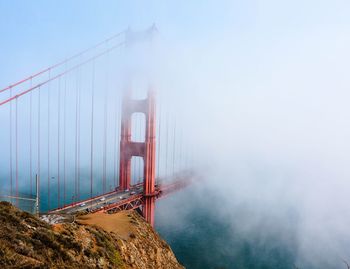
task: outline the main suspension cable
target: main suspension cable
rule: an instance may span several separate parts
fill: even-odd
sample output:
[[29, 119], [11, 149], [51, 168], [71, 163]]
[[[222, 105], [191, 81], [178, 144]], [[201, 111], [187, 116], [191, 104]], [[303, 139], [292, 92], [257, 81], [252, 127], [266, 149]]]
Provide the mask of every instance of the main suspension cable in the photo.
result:
[[15, 95], [1, 102], [0, 101], [0, 106], [1, 106], [10, 102], [15, 99], [27, 94], [32, 91], [48, 83], [61, 77], [82, 66], [93, 61], [98, 58], [119, 47], [120, 47], [125, 44], [125, 42], [121, 42], [116, 45], [90, 58], [83, 62], [78, 64], [63, 72], [45, 81], [34, 86]]
[[23, 83], [41, 75], [50, 71], [77, 58], [99, 47], [107, 42], [108, 42], [120, 36], [126, 32], [126, 30], [124, 30], [120, 32], [96, 44], [72, 56], [47, 68], [40, 71], [15, 83], [4, 88], [0, 90], [0, 94], [1, 93], [17, 86]]

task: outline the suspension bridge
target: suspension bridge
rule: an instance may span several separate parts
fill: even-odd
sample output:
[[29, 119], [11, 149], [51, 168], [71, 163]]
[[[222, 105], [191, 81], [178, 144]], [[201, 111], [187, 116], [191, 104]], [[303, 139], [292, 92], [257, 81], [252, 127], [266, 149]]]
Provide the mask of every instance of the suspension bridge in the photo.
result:
[[143, 59], [142, 63], [138, 61], [140, 47], [150, 49], [157, 31], [154, 25], [145, 31], [135, 32], [128, 29], [118, 33], [64, 60], [20, 80], [0, 90], [0, 117], [2, 125], [0, 144], [0, 178], [1, 182], [0, 199], [10, 201], [22, 209], [29, 205], [40, 212], [55, 213], [74, 213], [80, 211], [92, 212], [101, 211], [110, 213], [115, 211], [139, 208], [147, 221], [153, 226], [156, 200], [189, 185], [196, 178], [192, 166], [194, 157], [191, 143], [186, 140], [186, 130], [182, 129], [175, 110], [170, 109], [172, 100], [167, 100], [166, 95], [158, 92], [147, 64], [151, 59]]

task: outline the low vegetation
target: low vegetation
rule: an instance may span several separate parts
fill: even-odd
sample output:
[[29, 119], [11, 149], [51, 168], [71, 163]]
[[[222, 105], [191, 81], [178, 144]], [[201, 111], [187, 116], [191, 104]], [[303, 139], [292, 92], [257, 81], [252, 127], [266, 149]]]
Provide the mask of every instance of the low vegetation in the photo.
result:
[[45, 268], [49, 269], [74, 268], [84, 269], [95, 268], [120, 268], [125, 269], [130, 268], [145, 269], [149, 268], [170, 269], [183, 268], [177, 261], [169, 246], [158, 235], [142, 217], [135, 212], [121, 213], [120, 217], [130, 225], [127, 235], [112, 231], [108, 232], [101, 227], [76, 223], [64, 223], [51, 225], [28, 213], [19, 210], [7, 202], [0, 202], [0, 269], [15, 268]]
[[62, 224], [55, 228], [42, 221], [31, 214], [18, 210], [10, 204], [6, 202], [0, 202], [0, 268], [125, 268], [124, 263], [121, 257], [117, 243], [108, 233], [96, 227], [90, 227], [86, 229], [74, 224]]

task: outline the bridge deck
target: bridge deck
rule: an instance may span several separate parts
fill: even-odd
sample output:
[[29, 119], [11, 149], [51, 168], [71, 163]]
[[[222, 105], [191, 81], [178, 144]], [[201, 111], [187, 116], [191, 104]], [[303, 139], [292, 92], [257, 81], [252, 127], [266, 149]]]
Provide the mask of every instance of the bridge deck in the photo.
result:
[[[49, 212], [55, 214], [72, 214], [80, 212], [96, 212], [100, 211], [107, 212], [112, 212], [122, 210], [136, 209], [142, 205], [144, 195], [143, 190], [143, 183], [132, 185], [128, 191], [120, 191], [116, 190], [105, 194], [96, 196], [79, 202], [70, 204], [61, 208], [58, 208]], [[167, 195], [173, 192], [186, 187], [193, 181], [193, 174], [183, 174], [178, 176], [169, 183], [156, 185], [155, 197], [158, 199]]]

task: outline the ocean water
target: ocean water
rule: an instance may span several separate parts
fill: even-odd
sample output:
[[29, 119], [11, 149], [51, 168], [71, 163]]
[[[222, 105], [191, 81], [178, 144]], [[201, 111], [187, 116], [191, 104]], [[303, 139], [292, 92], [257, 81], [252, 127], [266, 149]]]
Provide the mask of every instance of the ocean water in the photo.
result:
[[[301, 269], [346, 268], [339, 257], [332, 261], [304, 260], [300, 258], [298, 240], [298, 214], [292, 211], [282, 216], [282, 220], [271, 217], [267, 214], [264, 218], [257, 220], [255, 211], [245, 205], [233, 206], [216, 194], [206, 190], [198, 191], [197, 186], [189, 187], [156, 201], [155, 228], [171, 247], [180, 263], [189, 269]], [[19, 201], [19, 206], [28, 211], [33, 211], [34, 203]], [[41, 210], [47, 210], [46, 194], [42, 192]], [[270, 208], [265, 208], [268, 213]], [[54, 198], [52, 204], [55, 205]], [[53, 196], [57, 193], [53, 192]]]
[[[287, 232], [287, 236], [275, 231], [267, 226], [261, 227], [257, 227], [252, 231], [251, 229], [245, 230], [244, 227], [236, 227], [231, 217], [225, 217], [225, 213], [219, 215], [215, 213], [218, 205], [220, 207], [220, 200], [204, 196], [200, 197], [192, 195], [192, 190], [188, 189], [180, 193], [174, 194], [157, 202], [156, 211], [156, 230], [167, 242], [171, 247], [180, 263], [189, 269], [265, 269], [269, 268], [278, 269], [290, 269], [294, 268], [297, 247], [294, 239], [292, 230]], [[237, 218], [243, 215], [237, 211]], [[229, 216], [232, 216], [232, 212], [227, 212]], [[241, 222], [238, 222], [240, 226], [245, 225]], [[244, 218], [249, 220], [249, 216], [244, 216]], [[232, 210], [229, 206], [226, 210]]]
[[262, 246], [246, 240], [238, 235], [233, 239], [229, 228], [226, 224], [212, 218], [208, 219], [203, 212], [194, 212], [193, 217], [188, 220], [193, 222], [178, 230], [171, 230], [161, 226], [157, 226], [157, 230], [165, 240], [169, 243], [180, 263], [190, 269], [210, 268], [217, 269], [233, 269], [250, 268], [254, 269], [273, 268], [293, 268], [293, 254], [286, 249], [280, 246], [275, 242], [268, 246]]

